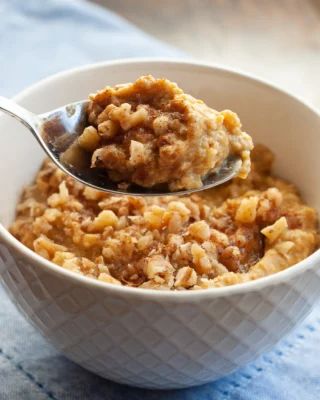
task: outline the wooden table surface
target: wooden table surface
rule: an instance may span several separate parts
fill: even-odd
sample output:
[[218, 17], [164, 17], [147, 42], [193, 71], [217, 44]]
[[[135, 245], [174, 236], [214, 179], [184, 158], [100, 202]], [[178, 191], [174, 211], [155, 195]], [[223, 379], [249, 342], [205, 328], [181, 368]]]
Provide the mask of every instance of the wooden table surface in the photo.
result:
[[115, 11], [149, 33], [164, 41], [182, 49], [197, 59], [228, 65], [252, 73], [269, 80], [288, 90], [305, 98], [320, 109], [320, 0], [91, 0]]

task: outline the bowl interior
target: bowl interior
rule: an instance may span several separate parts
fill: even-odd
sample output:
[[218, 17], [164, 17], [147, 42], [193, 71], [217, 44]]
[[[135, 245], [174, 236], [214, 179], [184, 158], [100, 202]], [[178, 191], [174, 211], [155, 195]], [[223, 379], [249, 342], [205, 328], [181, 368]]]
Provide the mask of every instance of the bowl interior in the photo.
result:
[[[276, 156], [275, 173], [291, 181], [297, 185], [306, 201], [320, 211], [320, 186], [318, 182], [318, 171], [320, 171], [320, 143], [318, 139], [320, 131], [320, 116], [298, 100], [281, 91], [254, 79], [228, 71], [208, 66], [189, 63], [162, 61], [128, 61], [124, 62], [100, 64], [58, 75], [43, 81], [22, 93], [17, 99], [20, 103], [35, 113], [42, 113], [71, 102], [86, 98], [89, 93], [108, 85], [131, 81], [144, 74], [152, 74], [157, 77], [166, 77], [176, 82], [187, 92], [198, 98], [202, 99], [214, 108], [220, 110], [228, 108], [238, 113], [246, 131], [250, 133], [256, 143], [263, 143], [270, 147]], [[7, 227], [13, 219], [17, 200], [23, 187], [31, 181], [45, 155], [30, 133], [12, 118], [0, 116], [0, 185], [1, 189], [0, 204], [0, 222]]]

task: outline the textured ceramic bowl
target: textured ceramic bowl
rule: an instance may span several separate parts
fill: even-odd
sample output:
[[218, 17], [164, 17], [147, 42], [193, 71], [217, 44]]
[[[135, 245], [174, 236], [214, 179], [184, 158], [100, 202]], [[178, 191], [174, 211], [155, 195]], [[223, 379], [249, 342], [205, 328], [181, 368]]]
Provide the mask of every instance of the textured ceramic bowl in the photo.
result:
[[[31, 181], [44, 155], [32, 137], [24, 128], [8, 118], [0, 118], [0, 191], [0, 278], [10, 297], [27, 319], [55, 346], [67, 357], [84, 367], [108, 379], [131, 385], [149, 388], [179, 388], [197, 385], [219, 378], [244, 365], [272, 347], [308, 314], [320, 294], [319, 251], [297, 265], [272, 276], [233, 287], [189, 292], [161, 292], [113, 286], [83, 277], [63, 269], [45, 260], [25, 247], [9, 234], [6, 228], [13, 219], [15, 206], [22, 187]], [[131, 81], [141, 75], [149, 73], [176, 81], [187, 91], [218, 109], [230, 108], [239, 114], [247, 131], [251, 133], [255, 141], [267, 144], [277, 155], [276, 173], [296, 183], [309, 203], [320, 210], [320, 187], [319, 183], [320, 159], [320, 117], [316, 111], [290, 95], [252, 77], [207, 65], [161, 60], [125, 60], [92, 65], [59, 74], [44, 80], [21, 93], [16, 100], [34, 112], [43, 112], [72, 101], [85, 98], [88, 93], [109, 84]]]

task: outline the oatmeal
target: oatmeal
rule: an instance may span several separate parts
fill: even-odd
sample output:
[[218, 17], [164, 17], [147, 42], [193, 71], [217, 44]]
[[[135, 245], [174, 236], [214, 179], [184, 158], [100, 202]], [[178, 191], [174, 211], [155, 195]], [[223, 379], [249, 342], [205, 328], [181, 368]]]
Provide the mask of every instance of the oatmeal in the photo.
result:
[[317, 216], [315, 210], [304, 204], [293, 185], [270, 175], [273, 157], [270, 151], [263, 146], [257, 145], [252, 155], [253, 164], [251, 173], [245, 181], [237, 178], [217, 188], [186, 197], [173, 196], [153, 198], [140, 198], [109, 195], [84, 186], [59, 170], [49, 161], [45, 161], [33, 184], [25, 189], [18, 206], [16, 220], [9, 229], [20, 241], [40, 255], [66, 269], [112, 284], [155, 289], [180, 290], [219, 287], [249, 281], [280, 271], [304, 259], [317, 248]]
[[230, 154], [242, 158], [242, 166], [238, 173], [238, 177], [245, 178], [250, 170], [250, 152], [253, 148], [251, 137], [241, 130], [241, 124], [237, 115], [229, 110], [219, 112], [210, 108], [203, 102], [185, 93], [174, 83], [166, 79], [156, 79], [151, 76], [143, 76], [133, 83], [106, 88], [95, 94], [91, 95], [88, 110], [88, 125], [78, 140], [78, 145], [89, 153], [91, 158], [91, 167], [102, 169], [108, 178], [122, 185], [135, 184], [145, 187], [152, 187], [163, 184], [167, 185], [170, 191], [202, 187], [202, 178], [209, 173], [217, 170]]

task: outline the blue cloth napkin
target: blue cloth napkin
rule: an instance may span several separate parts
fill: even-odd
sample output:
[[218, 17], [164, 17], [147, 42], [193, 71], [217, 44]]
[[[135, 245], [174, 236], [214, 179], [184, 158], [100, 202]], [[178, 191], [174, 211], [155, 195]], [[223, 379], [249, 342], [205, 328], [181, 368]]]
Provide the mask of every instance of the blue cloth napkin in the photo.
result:
[[[320, 400], [320, 325], [319, 306], [307, 321], [271, 352], [261, 357], [252, 364], [223, 379], [200, 387], [183, 390], [167, 391], [154, 391], [130, 388], [99, 378], [66, 359], [52, 348], [19, 314], [0, 287], [0, 400], [80, 400], [84, 399], [97, 400], [136, 400], [140, 399], [153, 400], [227, 400], [231, 399], [256, 400], [276, 399], [281, 400]], [[86, 2], [78, 0], [0, 0], [0, 93], [9, 96], [17, 92], [27, 85], [57, 71], [87, 63], [106, 59], [135, 56], [176, 56], [182, 53], [150, 37], [129, 24], [116, 15]]]

